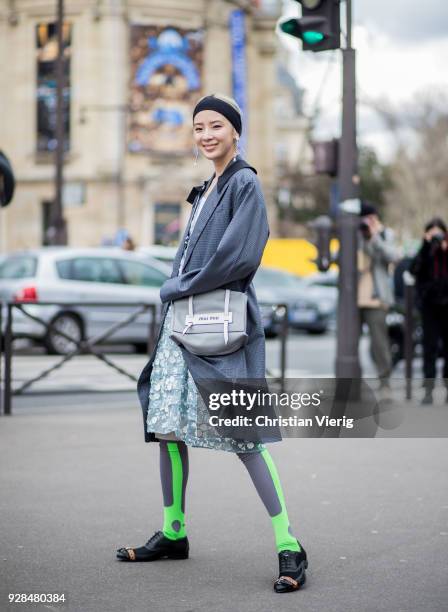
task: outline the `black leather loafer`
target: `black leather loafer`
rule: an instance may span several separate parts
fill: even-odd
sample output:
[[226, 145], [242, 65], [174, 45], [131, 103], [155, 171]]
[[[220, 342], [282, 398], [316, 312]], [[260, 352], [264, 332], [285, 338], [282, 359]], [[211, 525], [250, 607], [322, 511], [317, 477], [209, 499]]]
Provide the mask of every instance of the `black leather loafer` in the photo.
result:
[[147, 542], [144, 546], [136, 548], [126, 547], [117, 550], [117, 559], [124, 561], [152, 561], [165, 558], [172, 559], [187, 559], [189, 555], [189, 543], [187, 537], [176, 540], [172, 540], [165, 537], [162, 531], [157, 531]]
[[284, 593], [297, 590], [305, 585], [306, 579], [306, 575], [305, 571], [308, 566], [308, 562], [306, 552], [300, 544], [301, 549], [300, 552], [288, 550], [282, 551], [278, 554], [279, 560], [279, 576], [274, 585], [275, 592], [280, 593]]

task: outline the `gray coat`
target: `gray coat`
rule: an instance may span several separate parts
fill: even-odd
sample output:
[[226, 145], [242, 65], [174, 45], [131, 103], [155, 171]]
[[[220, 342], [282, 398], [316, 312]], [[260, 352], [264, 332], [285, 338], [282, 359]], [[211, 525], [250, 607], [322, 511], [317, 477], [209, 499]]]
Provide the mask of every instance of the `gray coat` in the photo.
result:
[[360, 247], [371, 259], [371, 269], [373, 280], [373, 293], [372, 298], [378, 298], [385, 306], [391, 306], [394, 302], [392, 279], [390, 273], [390, 265], [397, 263], [400, 258], [399, 252], [395, 245], [393, 232], [388, 228], [384, 228], [384, 230], [374, 236], [369, 240], [364, 239], [360, 234]]
[[[220, 356], [196, 356], [181, 347], [182, 354], [193, 379], [260, 379], [265, 377], [265, 339], [263, 326], [252, 280], [259, 265], [269, 234], [269, 229], [264, 197], [255, 171], [238, 156], [236, 161], [231, 161], [209, 195], [199, 216], [189, 241], [182, 275], [177, 276], [185, 239], [191, 218], [174, 260], [172, 276], [161, 286], [160, 295], [163, 305], [161, 326], [155, 347], [139, 378], [137, 389], [142, 409], [146, 442], [155, 441], [155, 435], [146, 431], [146, 417], [148, 408], [151, 371], [165, 316], [170, 302], [187, 296], [222, 288], [246, 292], [248, 297], [247, 333], [248, 339], [246, 345], [232, 354]], [[188, 201], [195, 203], [214, 176], [199, 187], [193, 188]]]

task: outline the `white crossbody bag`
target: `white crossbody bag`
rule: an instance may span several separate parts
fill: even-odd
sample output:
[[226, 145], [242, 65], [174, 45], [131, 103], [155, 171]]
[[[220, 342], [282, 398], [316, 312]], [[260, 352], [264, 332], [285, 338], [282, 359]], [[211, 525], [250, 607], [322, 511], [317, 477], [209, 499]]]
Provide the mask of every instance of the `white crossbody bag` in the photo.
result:
[[193, 354], [206, 356], [231, 354], [246, 344], [248, 338], [247, 329], [247, 294], [227, 289], [217, 289], [212, 291], [172, 301], [173, 312], [170, 338]]

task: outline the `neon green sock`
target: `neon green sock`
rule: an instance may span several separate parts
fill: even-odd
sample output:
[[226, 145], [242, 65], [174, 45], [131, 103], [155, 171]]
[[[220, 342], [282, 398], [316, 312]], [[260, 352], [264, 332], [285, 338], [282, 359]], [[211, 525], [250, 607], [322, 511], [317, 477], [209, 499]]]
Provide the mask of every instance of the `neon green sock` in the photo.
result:
[[[171, 464], [172, 476], [172, 495], [173, 503], [169, 506], [164, 506], [164, 521], [162, 530], [165, 537], [174, 540], [186, 537], [185, 520], [185, 516], [182, 510], [182, 501], [183, 479], [185, 475], [183, 473], [182, 461], [178, 447], [175, 442], [168, 442], [167, 449]], [[173, 526], [175, 526], [179, 529], [175, 530]]]
[[271, 518], [275, 536], [276, 547], [278, 552], [285, 550], [301, 551], [301, 549], [295, 537], [289, 532], [289, 520], [279, 476], [274, 462], [268, 450], [266, 449], [262, 449], [261, 454], [267, 466], [273, 481], [280, 503], [282, 509], [280, 513], [272, 517]]

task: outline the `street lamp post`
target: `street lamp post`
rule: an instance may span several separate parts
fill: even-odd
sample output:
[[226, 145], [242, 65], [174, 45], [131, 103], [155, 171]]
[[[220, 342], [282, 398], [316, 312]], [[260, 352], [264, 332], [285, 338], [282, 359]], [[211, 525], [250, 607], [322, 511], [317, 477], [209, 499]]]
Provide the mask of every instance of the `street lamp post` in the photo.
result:
[[[343, 205], [340, 210], [337, 223], [340, 247], [339, 254], [339, 287], [337, 341], [337, 351], [335, 367], [336, 378], [360, 379], [361, 373], [358, 351], [360, 328], [357, 300], [357, 290], [358, 284], [357, 269], [358, 233], [359, 218], [357, 213], [345, 212]], [[355, 51], [352, 47], [351, 30], [352, 25], [351, 0], [346, 0], [347, 39], [346, 47], [342, 49], [343, 59], [343, 88], [342, 131], [340, 143], [339, 165], [338, 178], [339, 182], [340, 202], [357, 198], [358, 193], [356, 127]]]
[[52, 214], [52, 221], [53, 231], [50, 240], [52, 244], [61, 245], [67, 245], [67, 232], [66, 223], [63, 214], [63, 204], [62, 200], [63, 182], [64, 138], [64, 118], [63, 114], [64, 110], [63, 98], [64, 86], [64, 52], [63, 35], [64, 5], [63, 0], [58, 0], [57, 15], [57, 32], [58, 52], [56, 66], [56, 92], [57, 98], [56, 121], [56, 139], [57, 143], [55, 155], [55, 164], [56, 168], [55, 179], [55, 196]]

